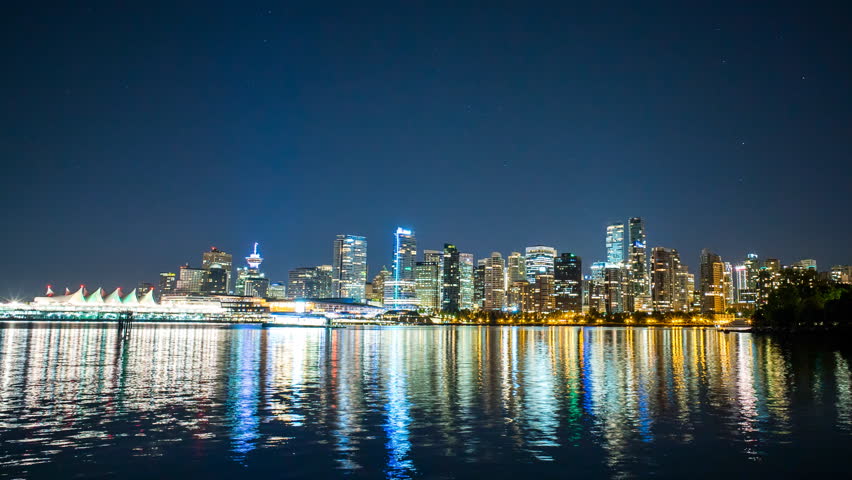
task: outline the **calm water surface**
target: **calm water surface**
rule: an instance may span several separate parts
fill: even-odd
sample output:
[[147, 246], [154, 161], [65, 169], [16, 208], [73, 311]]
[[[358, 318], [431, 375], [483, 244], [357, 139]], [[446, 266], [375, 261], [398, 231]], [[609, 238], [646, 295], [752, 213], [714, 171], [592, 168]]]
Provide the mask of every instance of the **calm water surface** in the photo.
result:
[[271, 478], [400, 478], [635, 477], [704, 478], [760, 476], [783, 478], [852, 470], [852, 382], [849, 353], [809, 338], [791, 345], [772, 338], [688, 328], [605, 328], [419, 327], [324, 329], [140, 325], [123, 341], [111, 325], [0, 324], [0, 476], [11, 478], [149, 477], [224, 478], [256, 474]]

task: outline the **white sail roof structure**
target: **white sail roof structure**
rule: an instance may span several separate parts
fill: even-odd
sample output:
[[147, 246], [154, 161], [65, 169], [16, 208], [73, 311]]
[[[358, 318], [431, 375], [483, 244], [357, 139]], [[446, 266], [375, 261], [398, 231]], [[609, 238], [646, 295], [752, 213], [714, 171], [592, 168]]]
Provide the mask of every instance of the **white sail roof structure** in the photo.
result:
[[91, 304], [104, 304], [103, 293], [103, 289], [100, 287], [93, 292], [85, 299], [86, 303]]
[[139, 304], [145, 306], [153, 306], [157, 305], [154, 299], [153, 294], [153, 290], [149, 290], [149, 291], [145, 293], [139, 301]]
[[137, 291], [135, 288], [127, 294], [122, 300], [122, 303], [126, 305], [139, 305], [139, 301], [137, 297]]
[[34, 299], [35, 303], [44, 304], [59, 304], [82, 305], [86, 304], [86, 299], [84, 295], [84, 287], [81, 286], [78, 290], [72, 293], [66, 288], [66, 295], [58, 296], [55, 295], [51, 296], [37, 297]]
[[122, 304], [121, 287], [117, 288], [104, 299], [104, 303], [112, 305], [118, 304]]

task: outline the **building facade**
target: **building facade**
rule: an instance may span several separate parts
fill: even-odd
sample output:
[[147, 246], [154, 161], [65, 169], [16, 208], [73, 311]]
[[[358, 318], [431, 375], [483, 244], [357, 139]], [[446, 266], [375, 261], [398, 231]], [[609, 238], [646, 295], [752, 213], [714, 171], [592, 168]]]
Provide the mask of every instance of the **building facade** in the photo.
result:
[[341, 234], [336, 237], [334, 244], [332, 271], [332, 289], [334, 298], [347, 298], [362, 303], [366, 301], [365, 289], [367, 274], [367, 239], [362, 236]]
[[535, 284], [536, 275], [543, 274], [552, 276], [554, 273], [554, 264], [557, 253], [556, 249], [550, 246], [539, 246], [526, 247], [524, 259], [526, 280], [531, 284]]

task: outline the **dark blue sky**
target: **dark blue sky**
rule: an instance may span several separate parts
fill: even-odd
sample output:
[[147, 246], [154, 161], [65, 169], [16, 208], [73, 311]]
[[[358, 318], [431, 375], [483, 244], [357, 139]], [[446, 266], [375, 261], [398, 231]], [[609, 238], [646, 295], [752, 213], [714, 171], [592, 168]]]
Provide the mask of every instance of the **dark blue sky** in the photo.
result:
[[605, 6], [523, 2], [474, 6], [343, 3], [285, 7], [277, 2], [116, 7], [108, 2], [87, 7], [28, 5], [3, 7], [0, 141], [4, 230], [0, 295], [33, 296], [46, 283], [132, 286], [188, 261], [197, 266], [201, 252], [213, 244], [242, 257], [259, 240], [271, 279], [284, 279], [289, 268], [330, 262], [335, 233], [367, 235], [372, 272], [390, 261], [391, 233], [397, 224], [415, 228], [420, 250], [451, 242], [479, 256], [541, 243], [581, 254], [586, 265], [604, 257], [604, 225], [633, 215], [646, 218], [650, 246], [676, 247], [694, 272], [700, 248], [714, 248], [726, 260], [737, 261], [750, 251], [789, 262], [814, 257], [822, 268], [852, 261], [852, 164], [852, 39], [849, 8], [839, 2], [739, 2], [609, 3]]

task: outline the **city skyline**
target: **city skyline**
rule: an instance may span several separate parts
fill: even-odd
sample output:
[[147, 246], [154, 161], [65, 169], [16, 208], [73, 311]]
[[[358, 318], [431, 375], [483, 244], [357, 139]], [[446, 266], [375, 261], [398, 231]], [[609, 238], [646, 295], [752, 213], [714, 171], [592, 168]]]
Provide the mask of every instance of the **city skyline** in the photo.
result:
[[[241, 259], [256, 241], [265, 247], [268, 278], [280, 280], [298, 266], [329, 264], [327, 239], [343, 231], [372, 239], [374, 253], [390, 251], [384, 241], [392, 225], [415, 225], [421, 247], [438, 249], [448, 241], [479, 258], [541, 244], [576, 253], [590, 264], [599, 257], [600, 230], [638, 215], [647, 220], [650, 245], [677, 249], [683, 262], [695, 269], [703, 247], [729, 259], [752, 253], [784, 259], [816, 258], [821, 265], [850, 264], [852, 227], [841, 215], [852, 205], [849, 193], [851, 137], [848, 133], [852, 76], [850, 31], [836, 5], [776, 5], [770, 11], [758, 5], [728, 2], [660, 7], [617, 1], [612, 9], [564, 4], [545, 9], [506, 5], [483, 9], [462, 6], [388, 6], [380, 12], [360, 5], [217, 8], [199, 10], [186, 5], [11, 7], [3, 18], [13, 69], [0, 80], [4, 111], [0, 156], [8, 160], [0, 190], [11, 234], [0, 239], [7, 274], [0, 282], [0, 297], [28, 296], [48, 283], [130, 285], [189, 261], [197, 267], [198, 250], [213, 244]], [[389, 260], [384, 255], [370, 259], [370, 278]]]

